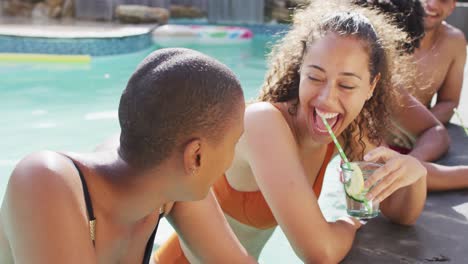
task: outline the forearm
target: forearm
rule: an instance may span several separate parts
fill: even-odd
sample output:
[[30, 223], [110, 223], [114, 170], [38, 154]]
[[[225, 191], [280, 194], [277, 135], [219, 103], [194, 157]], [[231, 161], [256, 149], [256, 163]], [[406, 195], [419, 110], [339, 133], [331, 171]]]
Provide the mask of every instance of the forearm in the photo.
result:
[[414, 224], [417, 219], [422, 211], [426, 200], [426, 193], [427, 195], [426, 186], [426, 176], [423, 176], [413, 184], [400, 189], [396, 191], [386, 199], [382, 201], [380, 206], [382, 213], [386, 216], [393, 222], [404, 225], [410, 225]]
[[338, 257], [337, 262], [341, 261], [348, 253], [352, 246], [356, 233], [357, 229], [354, 225], [350, 223], [350, 219], [345, 220], [339, 220], [333, 223], [332, 223], [335, 241], [332, 242], [333, 246], [331, 247], [338, 249], [342, 254]]
[[426, 162], [422, 164], [427, 168], [427, 185], [428, 191], [444, 191], [460, 189], [464, 189], [468, 188], [468, 166], [447, 166], [431, 163]]
[[431, 112], [441, 123], [446, 124], [449, 122], [453, 115], [453, 111], [457, 106], [456, 102], [450, 101], [441, 101], [443, 102], [439, 102], [430, 109]]
[[450, 138], [447, 130], [442, 124], [431, 128], [425, 131], [417, 140], [412, 150], [408, 155], [415, 157], [421, 161], [434, 161], [438, 159], [446, 153], [449, 147], [450, 143]]
[[[329, 231], [327, 237], [320, 244], [320, 248], [311, 249], [307, 250], [301, 254], [296, 251], [304, 263], [338, 263], [343, 260], [351, 248], [354, 240], [358, 224], [353, 222], [351, 218], [346, 217], [329, 224]], [[318, 251], [321, 254], [317, 254]]]

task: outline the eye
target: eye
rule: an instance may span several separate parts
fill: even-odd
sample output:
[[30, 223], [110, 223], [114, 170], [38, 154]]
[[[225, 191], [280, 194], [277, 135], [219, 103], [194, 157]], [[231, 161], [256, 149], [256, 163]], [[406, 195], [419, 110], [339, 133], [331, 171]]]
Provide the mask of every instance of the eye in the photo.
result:
[[322, 80], [318, 78], [312, 76], [308, 76], [308, 80], [309, 79], [315, 82], [322, 82]]
[[357, 88], [354, 86], [346, 85], [342, 84], [338, 85], [342, 88], [351, 90], [352, 89]]

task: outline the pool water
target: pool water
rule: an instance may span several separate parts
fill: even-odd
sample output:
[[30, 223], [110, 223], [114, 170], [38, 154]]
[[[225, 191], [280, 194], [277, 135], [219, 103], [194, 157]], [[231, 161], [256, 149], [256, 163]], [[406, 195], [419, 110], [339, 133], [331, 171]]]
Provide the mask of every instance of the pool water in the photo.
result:
[[[24, 156], [32, 152], [45, 149], [59, 151], [90, 151], [109, 136], [118, 132], [117, 109], [121, 92], [124, 88], [128, 79], [140, 61], [158, 47], [154, 46], [150, 49], [136, 53], [114, 56], [94, 57], [89, 65], [39, 64], [0, 64], [0, 178], [0, 201], [2, 200], [9, 176], [17, 162]], [[258, 36], [249, 44], [225, 46], [196, 46], [188, 47], [198, 50], [216, 58], [232, 69], [240, 79], [247, 99], [255, 98], [263, 81], [266, 69], [265, 56], [268, 51], [268, 44], [273, 38], [266, 36]], [[345, 214], [344, 199], [338, 179], [336, 158], [330, 166], [325, 177], [325, 184], [320, 201], [321, 206], [327, 219], [335, 219]], [[261, 263], [301, 263], [294, 253], [282, 231], [278, 228], [259, 259]], [[162, 242], [173, 230], [164, 220], [158, 232], [157, 244]]]

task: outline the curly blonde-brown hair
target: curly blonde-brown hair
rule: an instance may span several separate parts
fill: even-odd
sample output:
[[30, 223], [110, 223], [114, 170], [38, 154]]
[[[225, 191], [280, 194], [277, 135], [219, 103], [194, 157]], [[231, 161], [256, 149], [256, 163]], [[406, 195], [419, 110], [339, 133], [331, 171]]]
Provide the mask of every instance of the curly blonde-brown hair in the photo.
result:
[[364, 134], [365, 132], [371, 143], [377, 145], [381, 143], [390, 122], [390, 108], [395, 107], [399, 95], [397, 87], [412, 87], [414, 69], [411, 59], [401, 48], [400, 42], [408, 41], [408, 36], [391, 23], [391, 19], [373, 10], [363, 8], [338, 0], [325, 2], [318, 0], [295, 12], [292, 26], [288, 33], [274, 46], [269, 57], [269, 69], [258, 100], [270, 102], [290, 102], [289, 114], [294, 115], [300, 102], [298, 97], [300, 77], [299, 71], [308, 47], [316, 41], [331, 32], [343, 36], [349, 36], [361, 40], [369, 55], [369, 69], [371, 77], [370, 82], [380, 73], [380, 80], [377, 84], [372, 98], [367, 101], [357, 118], [346, 128], [340, 136], [344, 143], [344, 150], [351, 160], [362, 159], [365, 151]]

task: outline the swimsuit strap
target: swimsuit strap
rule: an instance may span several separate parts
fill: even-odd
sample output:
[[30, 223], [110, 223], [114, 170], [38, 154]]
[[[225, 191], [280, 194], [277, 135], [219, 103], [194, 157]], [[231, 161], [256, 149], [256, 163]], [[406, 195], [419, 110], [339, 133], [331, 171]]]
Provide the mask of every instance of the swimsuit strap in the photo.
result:
[[[70, 159], [73, 163], [79, 174], [81, 180], [83, 191], [86, 206], [88, 215], [90, 230], [90, 235], [94, 245], [95, 244], [96, 224], [96, 219], [94, 215], [94, 211], [92, 206], [91, 199], [87, 185], [84, 177], [82, 172], [79, 167], [74, 160]], [[156, 234], [160, 221], [164, 216], [164, 212], [161, 207], [159, 211], [158, 221], [154, 230], [150, 237], [145, 249], [145, 252], [143, 260], [143, 264], [149, 264], [150, 262], [151, 256], [153, 249], [154, 242]]]
[[94, 211], [92, 206], [91, 199], [85, 179], [82, 172], [79, 167], [75, 162], [74, 160], [71, 160], [73, 163], [79, 174], [81, 180], [85, 202], [87, 210], [89, 222], [90, 234], [94, 246], [95, 240], [96, 219], [94, 215]]
[[158, 221], [152, 234], [150, 237], [146, 246], [143, 262], [143, 264], [149, 264], [150, 262], [151, 256], [153, 249], [154, 242], [156, 234], [160, 221], [164, 216], [164, 212], [160, 209], [160, 213], [158, 219]]

